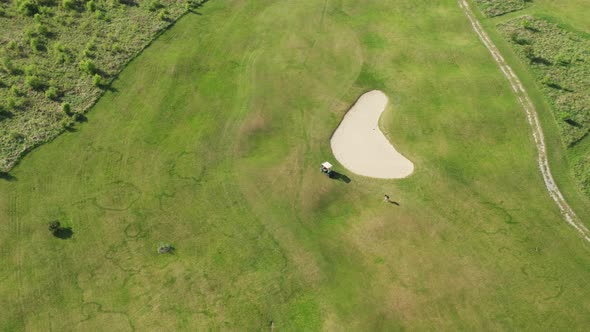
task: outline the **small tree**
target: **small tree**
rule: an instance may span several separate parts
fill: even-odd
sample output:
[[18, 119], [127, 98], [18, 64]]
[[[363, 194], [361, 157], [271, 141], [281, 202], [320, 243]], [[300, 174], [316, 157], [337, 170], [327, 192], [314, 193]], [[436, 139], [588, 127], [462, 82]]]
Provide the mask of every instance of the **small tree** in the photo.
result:
[[67, 115], [69, 115], [71, 112], [71, 106], [68, 102], [64, 102], [62, 105], [62, 109], [61, 107], [63, 113]]
[[51, 86], [45, 91], [45, 95], [48, 99], [55, 100], [57, 99], [59, 92], [57, 88], [52, 86]]
[[164, 21], [168, 20], [169, 11], [166, 9], [162, 9], [159, 13], [158, 15], [159, 19]]
[[535, 29], [532, 24], [528, 19], [523, 19], [521, 22], [521, 26], [525, 29], [531, 31], [535, 31]]
[[536, 57], [534, 51], [532, 47], [527, 45], [527, 46], [524, 47], [523, 50], [525, 57], [531, 61], [532, 62]]
[[95, 4], [94, 0], [91, 0], [87, 2], [85, 6], [86, 6], [87, 11], [92, 12], [94, 12], [96, 9], [96, 2]]
[[10, 74], [16, 74], [18, 70], [14, 64], [13, 64], [11, 59], [7, 57], [4, 57], [2, 60], [2, 66], [4, 70], [5, 71]]
[[76, 5], [76, 2], [73, 0], [62, 0], [62, 4], [64, 8], [69, 9], [75, 9]]
[[51, 233], [54, 234], [59, 230], [61, 226], [59, 221], [55, 220], [48, 224], [48, 228]]
[[30, 39], [30, 46], [33, 51], [39, 51], [43, 49], [43, 44], [39, 38], [34, 37]]
[[33, 16], [37, 13], [38, 13], [39, 9], [37, 5], [34, 1], [30, 0], [25, 0], [18, 3], [18, 10], [23, 14], [26, 16]]
[[563, 121], [567, 122], [572, 120], [572, 116], [569, 112], [565, 111], [562, 111], [558, 113], [560, 119]]
[[34, 90], [41, 90], [45, 86], [45, 82], [39, 77], [34, 75], [33, 76], [29, 76], [25, 78], [25, 84]]
[[97, 71], [96, 65], [95, 64], [92, 60], [86, 59], [87, 60], [82, 60], [79, 65], [80, 70], [90, 75], [94, 75]]
[[102, 78], [99, 74], [95, 74], [92, 79], [92, 81], [93, 85], [97, 87], [101, 87], [102, 85]]

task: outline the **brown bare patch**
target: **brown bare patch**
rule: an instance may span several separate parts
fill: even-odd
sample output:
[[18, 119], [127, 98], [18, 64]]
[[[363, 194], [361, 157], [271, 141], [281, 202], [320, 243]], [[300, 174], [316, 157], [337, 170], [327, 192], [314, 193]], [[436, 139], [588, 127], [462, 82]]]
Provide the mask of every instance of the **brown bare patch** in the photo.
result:
[[266, 119], [260, 112], [250, 114], [243, 122], [239, 130], [240, 136], [249, 136], [254, 134], [267, 128], [268, 121]]

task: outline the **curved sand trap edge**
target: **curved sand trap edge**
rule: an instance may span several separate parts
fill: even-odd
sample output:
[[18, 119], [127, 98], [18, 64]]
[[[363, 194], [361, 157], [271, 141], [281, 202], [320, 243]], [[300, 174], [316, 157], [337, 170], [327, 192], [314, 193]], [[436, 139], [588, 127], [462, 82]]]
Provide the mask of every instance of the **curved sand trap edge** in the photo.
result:
[[388, 102], [388, 98], [382, 91], [374, 90], [362, 95], [346, 114], [330, 140], [333, 153], [337, 160], [349, 170], [357, 174], [375, 178], [392, 179], [408, 177], [413, 171], [414, 167], [413, 163], [398, 152], [379, 129], [378, 122], [381, 115], [384, 111]]

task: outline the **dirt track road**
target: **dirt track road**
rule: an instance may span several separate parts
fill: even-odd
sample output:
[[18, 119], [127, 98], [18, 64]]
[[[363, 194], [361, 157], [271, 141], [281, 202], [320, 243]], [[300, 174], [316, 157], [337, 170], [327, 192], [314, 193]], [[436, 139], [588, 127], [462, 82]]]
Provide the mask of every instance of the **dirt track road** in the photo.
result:
[[462, 9], [469, 20], [474, 30], [490, 52], [498, 65], [508, 80], [519, 102], [526, 113], [529, 124], [532, 130], [534, 140], [538, 153], [538, 164], [544, 180], [545, 185], [551, 197], [557, 205], [566, 222], [576, 229], [582, 236], [586, 240], [590, 242], [590, 231], [583, 225], [578, 217], [563, 196], [554, 180], [550, 170], [544, 138], [543, 132], [539, 121], [537, 112], [531, 100], [521, 82], [512, 69], [506, 62], [498, 49], [489, 37], [468, 4], [466, 0], [458, 0], [458, 4]]

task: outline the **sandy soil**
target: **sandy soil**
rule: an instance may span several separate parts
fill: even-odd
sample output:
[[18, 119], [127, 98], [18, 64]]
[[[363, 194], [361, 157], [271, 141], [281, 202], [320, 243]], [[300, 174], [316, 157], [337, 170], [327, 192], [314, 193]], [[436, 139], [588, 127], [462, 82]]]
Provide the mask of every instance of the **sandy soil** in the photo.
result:
[[406, 177], [412, 173], [414, 168], [413, 163], [397, 151], [380, 130], [378, 126], [378, 121], [388, 102], [388, 98], [382, 91], [374, 90], [362, 95], [347, 113], [339, 126], [334, 133], [331, 139], [331, 148], [337, 160], [349, 170], [357, 174], [370, 177], [389, 179]]

